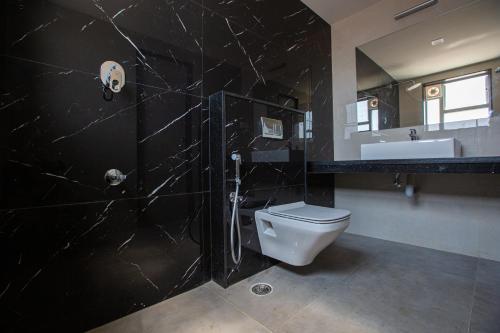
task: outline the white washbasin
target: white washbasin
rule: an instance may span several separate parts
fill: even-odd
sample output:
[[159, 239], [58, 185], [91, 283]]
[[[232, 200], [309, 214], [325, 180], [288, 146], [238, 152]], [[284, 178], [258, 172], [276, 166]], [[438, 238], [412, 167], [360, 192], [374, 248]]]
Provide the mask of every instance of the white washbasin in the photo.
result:
[[459, 141], [453, 138], [445, 138], [443, 139], [437, 139], [410, 141], [390, 142], [366, 144], [361, 144], [361, 160], [374, 160], [397, 159], [439, 158], [452, 158], [461, 156], [461, 145]]

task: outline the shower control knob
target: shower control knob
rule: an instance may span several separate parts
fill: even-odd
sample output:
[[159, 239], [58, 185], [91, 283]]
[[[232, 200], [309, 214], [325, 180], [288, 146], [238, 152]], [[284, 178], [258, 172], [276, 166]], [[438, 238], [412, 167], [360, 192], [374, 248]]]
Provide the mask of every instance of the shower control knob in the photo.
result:
[[120, 170], [116, 169], [109, 169], [111, 170], [107, 170], [104, 176], [105, 181], [111, 186], [116, 186], [120, 184], [126, 179], [126, 175], [121, 172]]
[[[233, 203], [234, 203], [236, 195], [236, 193], [235, 192], [231, 192], [230, 195], [230, 202]], [[238, 196], [238, 202], [242, 202], [243, 200], [243, 196]]]

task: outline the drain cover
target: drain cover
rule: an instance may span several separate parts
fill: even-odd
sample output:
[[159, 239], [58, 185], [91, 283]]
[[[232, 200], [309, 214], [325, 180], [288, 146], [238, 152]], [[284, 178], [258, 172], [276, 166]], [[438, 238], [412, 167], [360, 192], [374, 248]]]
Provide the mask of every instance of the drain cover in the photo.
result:
[[273, 289], [271, 285], [266, 283], [257, 283], [252, 286], [250, 290], [254, 295], [261, 296], [265, 296], [270, 294], [271, 292], [272, 294]]

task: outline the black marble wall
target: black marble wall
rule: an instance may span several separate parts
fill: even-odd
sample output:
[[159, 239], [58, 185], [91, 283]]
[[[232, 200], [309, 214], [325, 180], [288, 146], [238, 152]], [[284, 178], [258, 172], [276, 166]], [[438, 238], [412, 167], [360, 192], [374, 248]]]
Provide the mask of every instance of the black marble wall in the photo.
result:
[[261, 1], [205, 0], [204, 4], [206, 8], [204, 31], [204, 71], [203, 88], [206, 96], [224, 90], [289, 106], [312, 111], [312, 137], [309, 141], [308, 160], [333, 160], [333, 129], [331, 70], [331, 30], [329, 25], [307, 7], [300, 0], [265, 0]]
[[[212, 240], [212, 277], [216, 282], [225, 287], [273, 265], [276, 261], [261, 254], [261, 249], [254, 217], [255, 210], [264, 209], [270, 206], [305, 200], [305, 164], [304, 113], [267, 104], [238, 96], [222, 93], [218, 93], [210, 96], [210, 120], [211, 202]], [[234, 153], [240, 154], [242, 162], [240, 171], [241, 183], [238, 191], [241, 198], [239, 213], [242, 249], [240, 262], [236, 264], [232, 261], [231, 246], [237, 251], [238, 246], [230, 242], [230, 229], [232, 213], [231, 193], [235, 193], [236, 189], [235, 177], [236, 173], [235, 163], [230, 156]], [[269, 138], [262, 135], [261, 116], [281, 121], [283, 128], [283, 138]]]
[[[195, 287], [210, 278], [207, 261], [203, 256], [203, 221], [209, 222], [204, 210], [208, 190], [202, 183], [202, 81], [203, 6], [186, 1], [3, 1], [0, 6], [2, 15], [0, 115], [1, 184], [0, 195], [0, 257], [3, 263], [0, 284], [1, 327], [3, 332], [53, 331], [76, 332], [92, 328]], [[104, 60], [115, 60], [125, 67], [127, 81], [124, 89], [110, 103], [103, 99], [98, 73], [100, 65]], [[118, 168], [128, 177], [120, 186], [110, 187], [103, 181], [105, 170]]]
[[389, 75], [386, 71], [360, 50], [356, 48], [356, 67], [357, 89], [358, 89], [357, 96], [358, 100], [365, 100], [374, 97], [378, 97], [378, 122], [380, 130], [394, 128], [399, 128], [400, 121], [399, 102], [399, 85], [397, 81]]
[[[204, 92], [208, 95], [224, 90], [252, 98], [256, 98], [299, 109], [312, 111], [312, 132], [307, 140], [307, 159], [312, 161], [333, 160], [333, 134], [331, 55], [331, 27], [299, 1], [232, 1], [208, 0], [204, 2], [207, 9], [205, 29], [204, 62]], [[225, 200], [218, 203], [225, 212], [212, 212], [212, 278], [225, 287], [272, 265], [274, 261], [251, 249], [256, 241], [254, 230], [251, 226], [243, 228], [243, 237], [247, 243], [243, 250], [242, 262], [237, 266], [232, 263], [228, 241], [228, 196], [235, 184], [223, 182], [221, 173], [217, 183], [230, 188], [221, 188], [219, 194], [212, 181], [212, 194]], [[266, 171], [270, 178], [263, 178], [259, 185], [254, 186], [260, 190], [247, 192], [252, 208], [258, 206], [261, 201], [274, 204], [305, 200], [314, 204], [333, 206], [333, 181], [328, 183], [312, 181], [306, 192], [302, 184], [288, 186], [286, 181], [277, 187], [276, 169], [270, 168]], [[239, 137], [254, 140], [254, 133], [239, 133]], [[241, 149], [226, 132], [228, 145]], [[228, 116], [236, 111], [231, 106]], [[210, 141], [218, 145], [220, 141]], [[227, 124], [233, 123], [227, 119]], [[251, 163], [244, 163], [248, 167]], [[245, 184], [251, 183], [248, 179]]]
[[[47, 331], [83, 331], [151, 305], [197, 286], [210, 278], [209, 186], [208, 131], [209, 120], [207, 96], [221, 89], [312, 110], [313, 129], [308, 148], [310, 160], [331, 160], [333, 156], [331, 94], [330, 28], [298, 0], [228, 1], [150, 0], [44, 0], [36, 1], [9, 0], [1, 2], [0, 151], [0, 255], [3, 265], [0, 277], [0, 324], [4, 332]], [[126, 69], [126, 86], [111, 102], [104, 101], [98, 75], [100, 63], [114, 59]], [[109, 187], [103, 180], [105, 170], [119, 168], [128, 178], [118, 187]]]

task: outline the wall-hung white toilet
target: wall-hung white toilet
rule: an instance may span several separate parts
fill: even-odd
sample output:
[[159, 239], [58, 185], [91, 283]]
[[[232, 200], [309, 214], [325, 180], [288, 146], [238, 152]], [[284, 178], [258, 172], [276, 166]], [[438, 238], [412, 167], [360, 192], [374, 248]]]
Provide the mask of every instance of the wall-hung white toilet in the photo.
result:
[[349, 225], [351, 213], [347, 210], [308, 205], [303, 202], [298, 202], [270, 207], [266, 209], [255, 211], [255, 217], [259, 240], [263, 254], [289, 264], [297, 266], [302, 266], [310, 264], [318, 254], [335, 240]]

